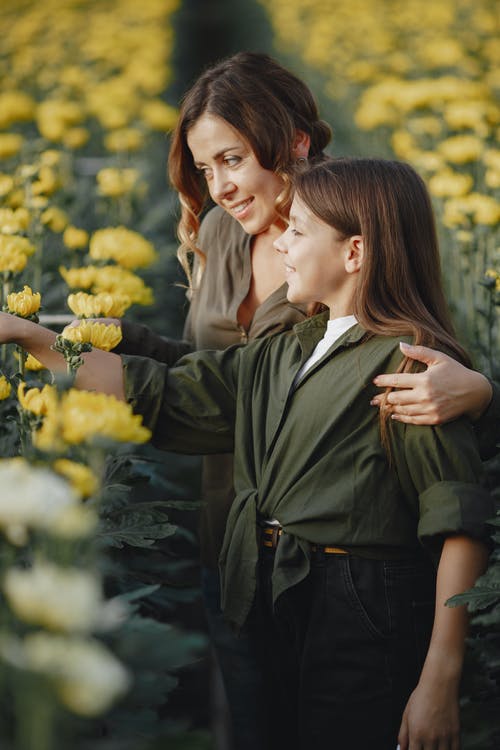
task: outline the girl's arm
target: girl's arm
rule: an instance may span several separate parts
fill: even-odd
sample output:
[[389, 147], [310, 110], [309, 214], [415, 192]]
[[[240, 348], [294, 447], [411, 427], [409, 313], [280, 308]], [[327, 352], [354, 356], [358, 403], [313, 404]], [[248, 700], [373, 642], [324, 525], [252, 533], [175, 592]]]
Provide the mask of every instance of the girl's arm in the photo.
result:
[[459, 750], [459, 688], [468, 624], [466, 605], [454, 608], [447, 607], [445, 603], [450, 597], [471, 588], [486, 567], [488, 554], [486, 547], [481, 543], [463, 535], [448, 537], [444, 544], [438, 568], [435, 616], [430, 644], [420, 679], [407, 704], [403, 716], [398, 739], [401, 750], [434, 750], [439, 747], [448, 750]]
[[[394, 407], [393, 416], [395, 420], [413, 424], [439, 424], [452, 420], [459, 416], [466, 415], [474, 421], [480, 418], [490, 403], [492, 396], [492, 387], [487, 378], [480, 373], [465, 367], [454, 359], [443, 353], [426, 347], [401, 344], [401, 349], [405, 355], [426, 364], [427, 368], [424, 372], [411, 374], [404, 373], [379, 375], [373, 382], [381, 388], [391, 387], [399, 389], [389, 393], [388, 402]], [[371, 401], [373, 405], [380, 405], [380, 396]]]
[[[6, 313], [0, 312], [0, 343], [16, 343], [30, 353], [49, 369], [54, 372], [66, 373], [66, 364], [62, 355], [50, 349], [56, 340], [56, 333], [36, 323]], [[84, 363], [78, 370], [75, 384], [79, 389], [94, 390], [115, 396], [121, 400], [125, 400], [122, 362], [119, 356], [110, 352], [95, 349], [89, 353], [83, 355]]]

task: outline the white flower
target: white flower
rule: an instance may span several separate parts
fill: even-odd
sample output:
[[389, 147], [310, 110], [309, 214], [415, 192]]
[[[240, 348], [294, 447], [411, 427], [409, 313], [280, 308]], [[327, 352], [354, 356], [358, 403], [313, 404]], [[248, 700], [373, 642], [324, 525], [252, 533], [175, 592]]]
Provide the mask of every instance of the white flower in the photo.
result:
[[46, 468], [33, 466], [21, 458], [0, 460], [0, 526], [13, 544], [26, 544], [28, 528], [50, 530], [62, 511], [79, 502], [78, 497], [67, 481]]
[[128, 672], [106, 647], [96, 640], [38, 632], [28, 635], [23, 641], [13, 638], [3, 638], [0, 642], [0, 655], [8, 662], [19, 668], [40, 673], [51, 679], [62, 703], [74, 713], [84, 716], [95, 716], [104, 712], [127, 690], [130, 684], [130, 678]]
[[11, 568], [5, 575], [3, 586], [8, 602], [17, 616], [24, 621], [41, 625], [53, 630], [80, 632], [88, 632], [94, 629], [112, 627], [118, 623], [123, 615], [124, 611], [117, 601], [104, 602], [102, 595], [101, 584], [98, 578], [91, 573], [75, 568], [61, 568], [48, 562], [39, 561], [30, 569]]

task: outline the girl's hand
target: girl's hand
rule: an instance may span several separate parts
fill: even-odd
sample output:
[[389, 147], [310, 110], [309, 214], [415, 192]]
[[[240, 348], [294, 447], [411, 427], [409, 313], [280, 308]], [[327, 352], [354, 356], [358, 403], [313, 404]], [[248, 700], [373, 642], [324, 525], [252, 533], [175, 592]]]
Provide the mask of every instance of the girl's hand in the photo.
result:
[[24, 326], [25, 328], [23, 319], [5, 312], [0, 312], [0, 344], [13, 343], [19, 343], [19, 337], [21, 336]]
[[[379, 375], [374, 380], [375, 385], [383, 388], [390, 387], [399, 389], [389, 393], [388, 402], [393, 408], [392, 418], [405, 423], [431, 425], [447, 422], [465, 414], [473, 420], [478, 420], [487, 407], [492, 397], [491, 383], [480, 373], [469, 369], [444, 353], [422, 346], [412, 346], [401, 342], [400, 347], [404, 355], [427, 364], [427, 369], [420, 373], [400, 373]], [[378, 395], [371, 401], [372, 405], [380, 406], [382, 396]]]
[[459, 750], [460, 746], [459, 707], [457, 690], [450, 689], [447, 685], [427, 685], [419, 683], [411, 695], [404, 712], [398, 738], [400, 750]]

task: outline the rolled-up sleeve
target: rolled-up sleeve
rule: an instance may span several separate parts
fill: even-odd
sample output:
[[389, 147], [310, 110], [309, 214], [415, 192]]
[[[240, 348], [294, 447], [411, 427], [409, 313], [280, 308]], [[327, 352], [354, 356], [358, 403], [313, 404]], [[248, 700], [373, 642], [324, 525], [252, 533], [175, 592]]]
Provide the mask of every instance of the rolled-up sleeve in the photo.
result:
[[481, 457], [486, 460], [492, 457], [499, 451], [500, 443], [500, 387], [498, 383], [490, 381], [492, 388], [492, 397], [489, 405], [481, 417], [474, 425], [479, 442]]
[[153, 432], [152, 442], [159, 448], [180, 453], [201, 454], [232, 452], [234, 447], [234, 435], [239, 354], [239, 347], [233, 347], [223, 352], [211, 351], [193, 353], [184, 357], [172, 368], [148, 358], [122, 355], [126, 400], [132, 405], [134, 412], [141, 414], [144, 422]]
[[399, 425], [394, 431], [393, 440], [396, 468], [405, 495], [413, 499], [419, 511], [418, 537], [434, 558], [438, 557], [445, 537], [454, 534], [464, 534], [488, 543], [492, 529], [486, 524], [495, 514], [494, 501], [486, 485], [477, 441], [471, 424], [464, 418], [437, 427], [408, 425]]

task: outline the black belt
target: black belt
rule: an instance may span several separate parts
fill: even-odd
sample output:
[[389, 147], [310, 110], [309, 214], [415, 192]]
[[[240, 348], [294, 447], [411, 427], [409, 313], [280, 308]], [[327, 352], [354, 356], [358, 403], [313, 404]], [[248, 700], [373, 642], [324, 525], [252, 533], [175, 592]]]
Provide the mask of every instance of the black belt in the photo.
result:
[[[280, 526], [269, 525], [262, 527], [261, 541], [263, 546], [274, 550], [277, 546], [283, 530]], [[350, 553], [341, 547], [312, 544], [311, 549], [312, 552], [319, 552], [327, 554], [339, 554], [346, 555]]]

